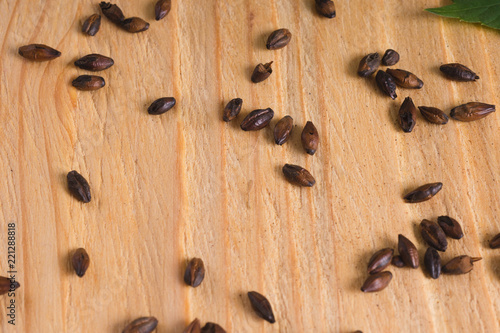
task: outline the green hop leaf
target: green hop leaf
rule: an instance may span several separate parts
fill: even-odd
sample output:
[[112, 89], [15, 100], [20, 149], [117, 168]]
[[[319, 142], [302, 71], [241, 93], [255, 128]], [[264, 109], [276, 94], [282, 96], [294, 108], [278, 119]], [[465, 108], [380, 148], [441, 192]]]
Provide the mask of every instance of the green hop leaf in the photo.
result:
[[500, 29], [500, 0], [454, 0], [454, 4], [438, 8], [430, 8], [426, 10], [432, 13], [446, 17], [455, 18], [472, 23], [479, 23], [496, 29]]

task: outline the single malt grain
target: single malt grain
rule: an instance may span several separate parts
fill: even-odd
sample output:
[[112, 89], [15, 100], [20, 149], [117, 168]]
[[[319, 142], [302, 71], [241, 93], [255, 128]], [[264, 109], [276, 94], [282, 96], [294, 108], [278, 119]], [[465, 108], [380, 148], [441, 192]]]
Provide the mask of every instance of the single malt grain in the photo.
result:
[[449, 261], [449, 262], [442, 266], [442, 272], [447, 274], [456, 275], [465, 274], [470, 272], [473, 268], [473, 263], [482, 259], [481, 257], [471, 257], [467, 255], [463, 255], [456, 257]]
[[158, 324], [158, 320], [154, 317], [142, 317], [133, 321], [125, 327], [122, 333], [149, 333], [153, 332], [156, 328]]
[[315, 7], [318, 14], [324, 17], [331, 19], [336, 17], [336, 11], [334, 2], [331, 0], [315, 0]]
[[483, 118], [496, 111], [495, 105], [488, 104], [479, 102], [470, 102], [456, 107], [451, 110], [450, 115], [453, 119], [465, 122], [469, 122], [478, 120]]
[[369, 274], [373, 274], [378, 273], [382, 271], [388, 266], [390, 265], [393, 258], [394, 250], [390, 248], [386, 248], [376, 252], [370, 259], [368, 265], [368, 272]]
[[314, 155], [318, 148], [319, 142], [319, 135], [317, 130], [313, 123], [309, 120], [304, 127], [304, 128], [301, 135], [301, 142], [303, 147], [307, 154], [312, 155]]
[[441, 272], [441, 258], [439, 254], [434, 248], [430, 247], [429, 247], [426, 252], [424, 258], [424, 265], [426, 269], [429, 274], [433, 279], [437, 279], [440, 276]]
[[270, 122], [274, 116], [274, 111], [270, 108], [265, 109], [258, 109], [251, 112], [245, 117], [240, 126], [242, 130], [247, 131], [254, 131], [259, 130], [267, 126]]
[[291, 134], [293, 127], [293, 119], [292, 117], [287, 115], [277, 122], [275, 126], [273, 134], [274, 136], [274, 140], [277, 145], [282, 145], [288, 141], [291, 135]]
[[155, 7], [155, 20], [158, 21], [162, 19], [166, 16], [167, 16], [171, 9], [171, 0], [160, 0], [156, 2]]
[[82, 32], [90, 36], [95, 36], [99, 30], [100, 29], [101, 19], [101, 15], [97, 14], [94, 14], [85, 20], [82, 26]]
[[393, 69], [389, 68], [385, 71], [392, 76], [397, 86], [408, 89], [419, 89], [423, 87], [424, 82], [414, 74], [408, 71], [399, 69]]
[[357, 74], [362, 77], [367, 77], [373, 74], [379, 67], [381, 62], [380, 55], [377, 53], [371, 53], [362, 58], [359, 64]]
[[379, 70], [376, 75], [376, 81], [377, 85], [381, 91], [392, 99], [393, 99], [397, 98], [396, 89], [396, 84], [392, 76], [385, 72], [381, 70]]
[[224, 109], [223, 114], [223, 121], [228, 122], [232, 120], [237, 117], [241, 110], [242, 104], [243, 102], [241, 98], [235, 98], [228, 102], [228, 103]]
[[398, 115], [398, 121], [401, 128], [405, 133], [410, 133], [413, 129], [416, 124], [416, 114], [417, 110], [411, 98], [410, 97], [406, 97], [399, 110]]
[[398, 248], [399, 254], [402, 260], [406, 264], [404, 265], [413, 268], [419, 268], [419, 255], [417, 250], [414, 244], [407, 238], [399, 233], [398, 238]]
[[431, 183], [423, 185], [405, 195], [404, 198], [405, 202], [410, 203], [417, 203], [429, 200], [439, 192], [442, 188], [443, 185], [440, 181], [435, 183]]
[[258, 64], [255, 68], [252, 74], [251, 79], [252, 83], [257, 83], [261, 82], [265, 80], [271, 75], [272, 71], [272, 70], [271, 66], [273, 62], [271, 60], [271, 62], [264, 64]]
[[270, 323], [275, 323], [275, 319], [271, 305], [269, 301], [266, 297], [259, 293], [254, 291], [250, 291], [252, 292], [248, 292], [248, 296], [251, 303], [253, 309], [257, 315]]
[[297, 165], [285, 164], [282, 169], [283, 174], [288, 181], [293, 184], [306, 187], [311, 187], [315, 184], [315, 180], [309, 171]]
[[103, 55], [97, 54], [89, 54], [79, 59], [74, 62], [75, 66], [85, 70], [94, 71], [101, 71], [110, 68], [114, 63], [113, 59], [109, 57]]
[[435, 107], [419, 106], [418, 109], [419, 109], [422, 116], [429, 122], [434, 124], [443, 125], [448, 123], [449, 119], [449, 117], [441, 110]]
[[99, 5], [104, 16], [105, 16], [111, 21], [114, 23], [119, 25], [124, 21], [125, 17], [123, 13], [119, 7], [115, 4], [112, 4], [108, 2], [107, 2], [102, 1]]
[[105, 80], [101, 76], [91, 75], [81, 75], [72, 81], [72, 86], [78, 89], [78, 90], [87, 91], [92, 91], [100, 89], [105, 86]]
[[194, 288], [198, 287], [202, 282], [205, 276], [205, 268], [202, 259], [198, 258], [192, 258], [189, 262], [186, 268], [184, 276], [184, 282], [188, 285]]
[[76, 171], [74, 170], [68, 173], [67, 176], [68, 189], [76, 198], [84, 203], [87, 203], [91, 201], [91, 196], [90, 187], [86, 179]]
[[19, 48], [18, 53], [23, 57], [30, 60], [38, 62], [53, 60], [61, 55], [62, 53], [46, 45], [42, 44], [29, 44], [31, 45], [26, 45]]
[[447, 240], [446, 235], [442, 229], [437, 223], [425, 219], [421, 221], [420, 226], [421, 235], [425, 242], [430, 246], [437, 250], [442, 252], [446, 251], [448, 244]]
[[472, 70], [465, 66], [461, 64], [455, 63], [450, 63], [452, 64], [447, 64], [440, 66], [440, 70], [447, 78], [458, 81], [474, 81], [480, 78]]
[[392, 66], [398, 63], [400, 59], [400, 57], [399, 53], [394, 50], [390, 49], [387, 49], [382, 58], [382, 64], [386, 66]]
[[71, 260], [73, 269], [79, 278], [80, 276], [80, 278], [84, 276], [89, 266], [90, 262], [89, 256], [87, 252], [84, 248], [78, 248], [74, 253]]
[[448, 216], [439, 216], [437, 221], [440, 226], [446, 235], [451, 238], [456, 239], [461, 239], [464, 235], [461, 225], [454, 219]]
[[384, 271], [384, 272], [377, 273], [369, 276], [365, 281], [362, 287], [361, 286], [361, 291], [366, 292], [377, 292], [382, 290], [386, 288], [392, 279], [392, 273], [388, 271]]
[[168, 111], [174, 107], [176, 103], [176, 101], [174, 97], [165, 97], [155, 100], [148, 108], [148, 113], [151, 115], [160, 115]]

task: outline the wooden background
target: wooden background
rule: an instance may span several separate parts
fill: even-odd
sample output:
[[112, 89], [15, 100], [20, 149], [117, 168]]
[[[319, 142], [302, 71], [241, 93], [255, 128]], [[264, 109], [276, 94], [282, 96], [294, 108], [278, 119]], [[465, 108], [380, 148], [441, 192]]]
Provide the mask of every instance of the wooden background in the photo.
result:
[[[471, 100], [499, 104], [500, 47], [498, 31], [427, 14], [422, 9], [451, 3], [438, 0], [336, 1], [337, 18], [329, 21], [316, 15], [312, 0], [173, 1], [173, 9], [165, 20], [154, 22], [152, 1], [117, 1], [127, 16], [140, 16], [152, 23], [149, 31], [133, 35], [119, 29], [103, 17], [100, 33], [91, 38], [79, 32], [84, 19], [98, 10], [97, 1], [0, 0], [0, 172], [1, 276], [7, 273], [7, 222], [17, 223], [17, 279], [22, 284], [16, 295], [16, 327], [6, 323], [7, 295], [0, 298], [0, 332], [120, 332], [130, 320], [151, 314], [159, 319], [158, 332], [180, 332], [193, 318], [220, 323], [229, 332], [458, 332], [500, 332], [500, 252], [487, 248], [489, 238], [500, 231], [500, 193], [499, 114], [470, 124], [451, 121], [445, 126], [429, 125], [420, 116], [412, 134], [405, 134], [396, 126], [395, 115], [404, 97], [411, 96], [417, 105], [435, 106], [446, 110]], [[464, 253], [484, 258], [469, 275], [430, 279], [420, 270], [390, 268], [395, 278], [386, 290], [371, 295], [360, 292], [369, 256], [378, 249], [396, 246], [398, 232], [414, 241], [423, 255], [426, 248], [416, 227], [422, 218], [433, 219], [447, 214], [461, 221], [466, 235], [461, 241], [451, 240], [443, 261]], [[400, 90], [396, 102], [378, 93], [373, 81], [355, 76], [359, 58], [370, 52], [383, 52], [389, 47], [401, 52], [401, 62], [396, 66], [416, 73], [426, 83], [420, 91]], [[80, 92], [71, 87], [72, 79], [87, 72], [76, 68], [72, 62], [91, 52], [113, 57], [116, 65], [101, 73], [108, 85], [97, 92]], [[258, 132], [241, 132], [238, 124], [251, 109], [271, 107], [277, 114], [270, 127]], [[63, 52], [61, 57], [51, 62], [32, 63], [17, 55], [18, 46], [42, 42]], [[69, 195], [64, 175], [76, 168], [92, 185], [92, 203], [82, 204]], [[318, 182], [313, 188], [298, 188], [287, 183], [280, 172], [284, 163], [300, 164], [310, 170]], [[474, 83], [450, 82], [439, 73], [438, 66], [450, 62], [461, 62], [473, 68], [482, 79]], [[274, 326], [256, 317], [245, 294], [252, 289], [269, 296], [278, 322]], [[412, 205], [403, 203], [402, 194], [418, 185], [442, 180], [444, 188], [432, 201]], [[182, 277], [187, 258], [202, 257], [207, 269], [205, 281], [197, 290], [183, 285]], [[314, 157], [305, 154], [300, 145], [300, 130], [307, 120], [315, 122], [320, 134], [320, 148]], [[272, 128], [277, 120], [288, 113], [297, 125], [292, 140], [280, 148], [272, 142]], [[79, 279], [69, 267], [68, 256], [78, 247], [86, 248], [92, 260], [85, 278]], [[264, 48], [268, 33], [284, 26], [294, 37], [287, 48], [273, 52]], [[162, 116], [151, 116], [145, 111], [153, 99], [174, 95], [178, 106]], [[242, 114], [232, 124], [221, 121], [222, 107], [235, 96], [244, 99]], [[274, 61], [273, 75], [264, 83], [252, 84], [249, 78], [256, 63]]]

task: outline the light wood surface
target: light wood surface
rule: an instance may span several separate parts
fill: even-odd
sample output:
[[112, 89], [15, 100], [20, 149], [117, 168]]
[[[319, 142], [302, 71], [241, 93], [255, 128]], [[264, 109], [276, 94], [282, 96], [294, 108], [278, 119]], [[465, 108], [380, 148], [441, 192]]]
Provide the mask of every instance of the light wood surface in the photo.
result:
[[[152, 24], [147, 32], [129, 35], [103, 17], [100, 32], [93, 38], [80, 33], [82, 21], [98, 11], [98, 1], [0, 0], [0, 143], [0, 226], [0, 276], [7, 273], [7, 223], [16, 222], [16, 271], [21, 286], [16, 295], [16, 327], [6, 323], [7, 295], [0, 298], [0, 332], [120, 332], [128, 322], [140, 316], [155, 315], [160, 323], [156, 332], [180, 332], [193, 319], [216, 322], [232, 332], [500, 332], [500, 252], [487, 248], [489, 238], [500, 231], [500, 134], [500, 115], [494, 114], [473, 124], [450, 121], [446, 126], [429, 125], [420, 116], [412, 134], [405, 134], [397, 127], [395, 115], [404, 97], [411, 96], [417, 104], [445, 109], [474, 100], [499, 105], [500, 45], [498, 31], [427, 14], [422, 9], [450, 3], [437, 0], [336, 1], [337, 18], [329, 20], [316, 15], [312, 0], [175, 1], [171, 12], [164, 21], [154, 22], [153, 1], [118, 1], [126, 16], [141, 16]], [[461, 221], [466, 235], [461, 241], [451, 240], [443, 260], [462, 254], [484, 257], [469, 275], [429, 279], [422, 270], [388, 268], [395, 276], [386, 291], [364, 295], [359, 289], [366, 276], [366, 264], [372, 252], [385, 247], [395, 247], [400, 232], [416, 243], [422, 256], [426, 248], [416, 227], [423, 218], [435, 220], [439, 215], [449, 215]], [[396, 102], [378, 92], [372, 80], [355, 76], [360, 57], [371, 52], [383, 52], [389, 47], [401, 52], [399, 67], [416, 73], [426, 83], [421, 91], [399, 90]], [[112, 56], [116, 65], [101, 73], [108, 85], [97, 92], [80, 92], [71, 87], [71, 80], [85, 72], [72, 65], [76, 59], [91, 52]], [[62, 57], [45, 63], [32, 63], [17, 55], [18, 46], [41, 42], [62, 51]], [[270, 127], [258, 132], [243, 132], [238, 125], [249, 110], [271, 107], [277, 113]], [[475, 83], [452, 83], [439, 74], [438, 65], [456, 61], [472, 67], [481, 78]], [[68, 194], [65, 176], [75, 168], [90, 181], [93, 201], [83, 205]], [[298, 188], [286, 182], [280, 170], [284, 163], [300, 164], [310, 170], [318, 182], [313, 188]], [[443, 190], [431, 201], [406, 205], [401, 198], [407, 190], [434, 180], [444, 182]], [[277, 320], [273, 326], [253, 314], [246, 293], [252, 289], [265, 294], [272, 303]], [[187, 259], [202, 257], [208, 270], [203, 284], [194, 290], [181, 281]], [[315, 123], [320, 134], [320, 148], [314, 157], [306, 155], [300, 145], [300, 131], [308, 119]], [[292, 140], [281, 147], [273, 144], [272, 129], [277, 119], [290, 114], [296, 123]], [[69, 266], [68, 256], [78, 247], [86, 248], [92, 261], [85, 278], [79, 279]], [[292, 32], [292, 42], [280, 51], [265, 50], [267, 34], [284, 26]], [[149, 116], [145, 110], [153, 100], [174, 95], [178, 106], [162, 116]], [[222, 107], [235, 96], [243, 98], [243, 111], [235, 122], [222, 122]], [[272, 77], [259, 84], [250, 83], [251, 72], [256, 63], [274, 61]]]

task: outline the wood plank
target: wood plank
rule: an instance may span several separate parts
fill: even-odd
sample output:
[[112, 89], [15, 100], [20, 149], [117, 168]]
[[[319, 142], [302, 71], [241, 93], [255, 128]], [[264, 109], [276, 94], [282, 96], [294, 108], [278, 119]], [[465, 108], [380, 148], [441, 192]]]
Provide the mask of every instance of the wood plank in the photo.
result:
[[[473, 100], [498, 105], [499, 48], [497, 31], [427, 14], [422, 9], [448, 4], [444, 1], [336, 1], [337, 18], [329, 20], [316, 15], [313, 0], [279, 1], [254, 0], [174, 2], [172, 12], [161, 22], [154, 21], [152, 1], [118, 2], [127, 16], [141, 16], [152, 24], [148, 31], [138, 34], [123, 32], [103, 17], [100, 32], [93, 38], [79, 32], [84, 18], [99, 11], [97, 2], [86, 0], [75, 2], [8, 0], [0, 3], [0, 55], [0, 174], [4, 180], [0, 189], [0, 253], [0, 275], [7, 274], [7, 223], [16, 223], [17, 278], [21, 285], [16, 294], [16, 327], [7, 323], [8, 296], [0, 297], [1, 332], [119, 332], [135, 317], [153, 315], [159, 319], [158, 332], [181, 332], [193, 318], [220, 323], [228, 332], [456, 332], [500, 332], [498, 291], [500, 286], [500, 254], [488, 248], [488, 240], [499, 231], [500, 159], [497, 114], [470, 124], [451, 120], [445, 127], [426, 123], [420, 116], [412, 134], [401, 133], [395, 118], [400, 104], [407, 95], [418, 105], [436, 106], [445, 110]], [[414, 240], [422, 256], [426, 248], [417, 228], [422, 218], [434, 219], [447, 214], [460, 220], [466, 235], [461, 241], [450, 240], [443, 262], [463, 253], [483, 257], [470, 274], [432, 280], [421, 270], [389, 268], [395, 276], [387, 289], [379, 293], [365, 294], [358, 290], [366, 277], [365, 268], [371, 254], [382, 247], [396, 247], [399, 232]], [[379, 93], [372, 79], [360, 79], [355, 73], [360, 58], [370, 52], [383, 52], [390, 47], [402, 54], [397, 67], [415, 72], [426, 83], [421, 91], [399, 90], [396, 102]], [[71, 87], [72, 79], [87, 72], [73, 67], [74, 60], [91, 52], [111, 56], [116, 64], [102, 73], [107, 87], [95, 92], [80, 92]], [[18, 46], [41, 42], [62, 51], [62, 57], [47, 63], [30, 63], [17, 54]], [[81, 205], [66, 190], [66, 173], [74, 168], [87, 178], [92, 186], [92, 202]], [[284, 163], [300, 164], [310, 170], [318, 183], [312, 188], [298, 188], [287, 183], [280, 170]], [[270, 107], [276, 112], [270, 127], [258, 132], [242, 132], [238, 124], [251, 110]], [[475, 83], [450, 82], [439, 73], [440, 64], [459, 61], [473, 68], [481, 78]], [[442, 180], [444, 190], [428, 202], [412, 205], [402, 202], [403, 194], [418, 185]], [[273, 326], [253, 314], [246, 293], [252, 289], [269, 296], [277, 321]], [[202, 257], [208, 270], [203, 284], [195, 289], [185, 286], [182, 277], [188, 259]], [[303, 153], [299, 134], [307, 120], [315, 122], [320, 134], [320, 148], [313, 157]], [[292, 115], [295, 125], [292, 140], [281, 147], [274, 145], [271, 128], [283, 116]], [[69, 257], [78, 246], [86, 248], [92, 260], [85, 278], [79, 279], [70, 268]], [[269, 51], [264, 46], [269, 33], [284, 26], [292, 32], [292, 42], [283, 50]], [[162, 116], [149, 116], [146, 111], [152, 100], [171, 95], [177, 99], [176, 107]], [[242, 113], [235, 122], [221, 121], [223, 105], [236, 96], [244, 99]], [[255, 64], [274, 61], [271, 78], [255, 85], [249, 79]]]

